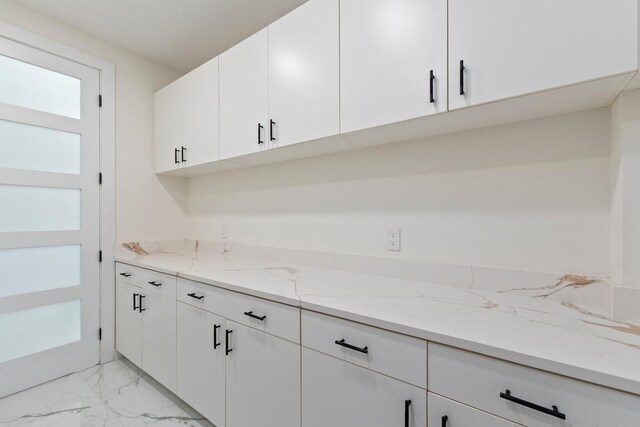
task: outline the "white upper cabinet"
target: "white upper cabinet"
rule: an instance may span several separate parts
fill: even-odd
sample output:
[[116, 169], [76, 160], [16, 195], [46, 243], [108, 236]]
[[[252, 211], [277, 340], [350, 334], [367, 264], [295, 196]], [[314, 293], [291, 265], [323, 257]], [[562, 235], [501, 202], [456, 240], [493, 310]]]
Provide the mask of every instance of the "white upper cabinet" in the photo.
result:
[[547, 0], [525, 1], [503, 0], [449, 0], [449, 109], [456, 109], [623, 73], [637, 69], [638, 16], [637, 0]]
[[268, 137], [271, 147], [278, 147], [339, 134], [339, 0], [311, 0], [269, 26], [269, 113], [270, 119]]
[[172, 83], [159, 91], [155, 95], [155, 164], [156, 172], [162, 172], [167, 171], [181, 167], [180, 156], [180, 150], [182, 142], [182, 110], [181, 106], [182, 88], [181, 80]]
[[182, 127], [183, 143], [186, 149], [184, 156], [181, 160], [185, 167], [219, 160], [219, 119], [218, 72], [219, 58], [215, 58], [183, 77], [182, 107], [183, 123]]
[[340, 12], [341, 116], [341, 132], [347, 132], [447, 111], [447, 0], [341, 0]]
[[261, 151], [267, 148], [268, 128], [269, 87], [268, 80], [268, 30], [264, 29], [220, 55], [220, 158], [225, 159]]

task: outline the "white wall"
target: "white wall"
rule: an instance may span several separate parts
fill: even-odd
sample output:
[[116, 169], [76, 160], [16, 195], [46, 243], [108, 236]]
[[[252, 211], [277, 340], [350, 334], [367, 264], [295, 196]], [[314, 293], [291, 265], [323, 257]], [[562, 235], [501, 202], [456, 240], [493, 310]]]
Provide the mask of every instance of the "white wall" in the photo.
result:
[[[116, 241], [184, 238], [185, 213], [181, 204], [184, 200], [184, 191], [176, 191], [182, 181], [165, 179], [161, 181], [154, 175], [153, 164], [153, 93], [178, 77], [180, 73], [98, 39], [8, 0], [0, 0], [0, 20], [28, 31], [35, 33], [114, 63], [116, 67], [116, 161], [117, 168], [116, 185], [116, 222], [117, 232]], [[105, 98], [105, 103], [111, 102]]]
[[[264, 245], [399, 257], [527, 270], [605, 275], [609, 274], [609, 208], [610, 111], [605, 108], [515, 124], [279, 164], [189, 179], [187, 203], [187, 234], [189, 238], [218, 239], [224, 225], [228, 226], [229, 239]], [[386, 230], [392, 227], [402, 228], [402, 253], [392, 253], [385, 250]]]

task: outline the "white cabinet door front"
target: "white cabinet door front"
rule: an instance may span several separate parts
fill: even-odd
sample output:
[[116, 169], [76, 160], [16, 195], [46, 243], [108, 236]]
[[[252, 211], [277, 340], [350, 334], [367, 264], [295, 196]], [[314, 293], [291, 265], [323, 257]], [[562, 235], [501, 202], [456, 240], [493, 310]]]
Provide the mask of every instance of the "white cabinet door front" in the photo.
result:
[[220, 159], [226, 159], [267, 149], [268, 124], [268, 28], [257, 33], [220, 55]]
[[178, 168], [182, 166], [181, 157], [182, 135], [182, 109], [181, 105], [182, 89], [182, 81], [178, 80], [155, 93], [155, 164], [156, 172], [163, 172]]
[[[263, 427], [294, 427], [300, 425], [300, 346], [291, 342], [265, 333], [232, 321], [227, 320], [226, 329], [231, 331], [228, 340], [229, 344], [226, 365], [226, 390], [227, 408], [226, 427], [258, 426]], [[332, 425], [328, 422], [325, 426]]]
[[141, 322], [138, 304], [141, 289], [121, 281], [116, 281], [116, 350], [136, 365], [140, 367], [141, 359]]
[[341, 132], [348, 132], [447, 111], [447, 0], [342, 0], [340, 5], [341, 107]]
[[195, 307], [179, 302], [177, 312], [178, 331], [177, 336], [177, 395], [218, 427], [225, 427], [225, 348], [224, 344], [225, 324], [225, 319]]
[[637, 32], [638, 8], [636, 0], [548, 0], [526, 1], [500, 0], [449, 0], [449, 102], [451, 110], [474, 105], [627, 72], [637, 69]]
[[176, 382], [176, 300], [165, 296], [157, 292], [149, 292], [143, 291], [140, 302], [142, 314], [142, 369], [170, 390], [175, 392]]
[[364, 368], [303, 347], [302, 361], [303, 371], [302, 411], [304, 427], [347, 427], [356, 426], [379, 427], [399, 426], [426, 427], [427, 423], [426, 407], [427, 403], [427, 391]]
[[219, 160], [219, 111], [218, 76], [218, 58], [214, 58], [188, 74], [183, 79], [182, 109], [183, 119], [183, 144], [186, 148], [184, 156], [181, 160], [185, 167]]
[[338, 134], [339, 130], [339, 0], [311, 0], [269, 26], [269, 113], [270, 119], [268, 137], [271, 147], [278, 147]]

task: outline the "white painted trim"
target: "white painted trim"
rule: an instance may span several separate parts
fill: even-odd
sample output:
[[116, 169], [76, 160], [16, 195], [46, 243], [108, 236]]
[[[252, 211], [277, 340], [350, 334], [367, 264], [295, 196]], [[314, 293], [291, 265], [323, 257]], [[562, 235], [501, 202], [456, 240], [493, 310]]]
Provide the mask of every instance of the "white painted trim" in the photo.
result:
[[100, 169], [103, 175], [102, 185], [100, 189], [100, 244], [103, 254], [103, 260], [100, 273], [101, 280], [100, 289], [100, 323], [102, 330], [102, 340], [100, 344], [100, 359], [102, 363], [115, 359], [115, 275], [114, 256], [113, 252], [115, 241], [115, 110], [116, 89], [115, 84], [115, 65], [109, 62], [49, 39], [0, 21], [0, 37], [85, 65], [100, 71], [100, 90], [103, 100], [103, 104], [100, 110]]

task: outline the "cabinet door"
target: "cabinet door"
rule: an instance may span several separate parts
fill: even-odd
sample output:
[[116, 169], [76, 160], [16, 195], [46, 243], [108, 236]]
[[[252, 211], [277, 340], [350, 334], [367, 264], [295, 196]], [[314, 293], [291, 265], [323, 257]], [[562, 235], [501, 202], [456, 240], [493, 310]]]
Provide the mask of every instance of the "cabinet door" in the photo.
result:
[[[357, 426], [378, 427], [401, 426], [406, 425], [406, 415], [409, 427], [426, 427], [427, 423], [426, 405], [427, 401], [427, 391], [364, 368], [303, 347], [302, 363], [303, 369], [302, 423], [304, 427], [346, 427]], [[407, 401], [411, 401], [407, 408]]]
[[[447, 111], [447, 0], [342, 0], [340, 7], [341, 107], [341, 131], [347, 132]], [[433, 83], [433, 103], [431, 87]], [[433, 70], [433, 82], [430, 76]]]
[[177, 310], [177, 395], [218, 427], [225, 427], [225, 348], [224, 344], [225, 324], [225, 319], [200, 309], [179, 302]]
[[[226, 362], [226, 397], [227, 401], [226, 414], [226, 427], [260, 426], [265, 427], [289, 427], [300, 426], [300, 346], [291, 342], [231, 321], [227, 320], [227, 330], [232, 331], [229, 336], [229, 352]], [[325, 426], [332, 424], [326, 422]]]
[[476, 427], [516, 427], [520, 425], [503, 419], [440, 396], [428, 392], [428, 426], [457, 427], [471, 426]]
[[185, 167], [214, 161], [219, 159], [219, 111], [218, 76], [218, 57], [208, 62], [186, 75], [183, 79], [182, 110], [183, 120], [182, 145], [186, 148], [185, 155], [181, 160]]
[[154, 119], [155, 127], [155, 164], [156, 172], [162, 172], [178, 168], [182, 166], [180, 149], [182, 145], [182, 109], [181, 105], [182, 89], [182, 81], [178, 80], [155, 93], [155, 115]]
[[339, 0], [312, 0], [304, 4], [269, 26], [269, 112], [270, 120], [268, 132], [270, 147], [278, 147], [300, 142], [321, 138], [339, 133]]
[[141, 321], [138, 309], [133, 309], [137, 306], [141, 289], [121, 281], [116, 281], [116, 350], [137, 366], [141, 366]]
[[170, 390], [175, 392], [176, 382], [176, 300], [155, 292], [144, 292], [141, 299], [142, 321], [142, 369]]
[[[526, 1], [500, 0], [449, 0], [449, 76], [450, 108], [454, 109], [511, 97], [622, 73], [637, 69], [637, 0], [548, 0]], [[465, 61], [462, 77], [464, 95], [461, 95], [460, 61]]]
[[220, 55], [220, 159], [226, 159], [267, 149], [268, 127], [268, 30], [264, 29], [257, 33]]

